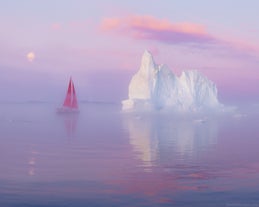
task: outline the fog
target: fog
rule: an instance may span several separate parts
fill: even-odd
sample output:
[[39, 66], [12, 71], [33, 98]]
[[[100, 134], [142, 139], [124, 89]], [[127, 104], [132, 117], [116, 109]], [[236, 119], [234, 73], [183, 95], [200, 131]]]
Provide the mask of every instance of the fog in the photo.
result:
[[[123, 100], [127, 99], [128, 93], [128, 86], [134, 71], [124, 71], [108, 69], [106, 70], [93, 70], [65, 72], [55, 72], [51, 73], [47, 71], [45, 72], [44, 68], [40, 70], [30, 68], [26, 69], [5, 67], [3, 65], [0, 69], [1, 74], [0, 79], [0, 89], [1, 91], [0, 102], [24, 102], [31, 101], [52, 102], [57, 104], [62, 103], [66, 92], [68, 83], [70, 76], [73, 78], [77, 94], [79, 101], [119, 103]], [[258, 93], [253, 94], [249, 92], [240, 91], [240, 89], [230, 90], [222, 86], [220, 82], [218, 85], [218, 97], [220, 102], [226, 105], [236, 106], [240, 106], [259, 103]]]
[[[174, 201], [180, 206], [183, 200], [194, 206], [207, 206], [216, 199], [220, 206], [229, 201], [229, 196], [240, 202], [246, 202], [250, 195], [258, 193], [258, 182], [259, 162], [257, 154], [258, 139], [259, 134], [257, 129], [259, 106], [255, 105], [248, 110], [242, 110], [215, 116], [203, 114], [182, 115], [158, 111], [151, 113], [122, 113], [120, 104], [106, 104], [80, 103], [80, 114], [61, 115], [56, 113], [56, 103], [2, 103], [0, 111], [0, 136], [1, 140], [0, 155], [1, 166], [0, 177], [1, 186], [0, 193], [0, 205], [5, 206], [14, 206], [22, 203], [27, 204], [51, 206], [64, 202], [72, 203], [76, 206], [83, 206], [90, 203], [94, 205], [114, 204], [113, 198], [116, 197], [115, 206], [121, 206], [124, 202], [128, 202], [133, 206], [144, 204], [150, 206], [162, 205], [165, 200]], [[208, 192], [211, 194], [207, 201], [193, 202]], [[225, 193], [219, 195], [218, 190]], [[245, 189], [245, 193], [238, 192]]]
[[128, 83], [131, 77], [130, 72], [117, 72], [110, 70], [96, 71], [92, 70], [84, 72], [77, 71], [69, 73], [70, 72], [58, 73], [55, 72], [51, 73], [37, 70], [2, 67], [0, 70], [1, 72], [0, 80], [1, 84], [0, 87], [1, 93], [0, 102], [17, 102], [36, 101], [62, 103], [66, 92], [70, 76], [73, 78], [77, 94], [79, 100], [84, 101], [118, 102], [127, 97]]

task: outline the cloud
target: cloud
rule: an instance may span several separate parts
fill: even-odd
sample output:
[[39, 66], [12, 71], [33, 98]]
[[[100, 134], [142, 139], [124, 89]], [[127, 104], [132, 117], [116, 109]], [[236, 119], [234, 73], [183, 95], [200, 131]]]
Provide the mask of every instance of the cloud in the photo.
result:
[[60, 30], [62, 26], [61, 25], [60, 23], [54, 23], [52, 24], [51, 25], [51, 29], [55, 31], [56, 31]]
[[218, 40], [208, 33], [203, 25], [185, 22], [183, 23], [173, 23], [165, 19], [158, 19], [154, 17], [150, 16], [130, 16], [123, 18], [106, 18], [102, 20], [101, 27], [102, 31], [106, 32], [111, 31], [117, 32], [119, 34], [132, 37], [131, 38], [143, 40], [153, 40], [164, 43], [175, 44], [199, 44], [203, 43], [210, 44]]
[[110, 32], [137, 40], [151, 40], [160, 43], [176, 45], [182, 46], [197, 50], [201, 53], [201, 50], [208, 52], [214, 56], [220, 57], [224, 59], [229, 58], [241, 60], [245, 60], [248, 62], [254, 62], [258, 65], [259, 57], [259, 48], [250, 44], [246, 41], [240, 41], [233, 37], [225, 39], [219, 36], [209, 33], [204, 25], [189, 22], [177, 23], [172, 22], [166, 19], [159, 19], [152, 16], [142, 16], [132, 15], [127, 17], [117, 18], [104, 18], [101, 23], [100, 27], [102, 32]]

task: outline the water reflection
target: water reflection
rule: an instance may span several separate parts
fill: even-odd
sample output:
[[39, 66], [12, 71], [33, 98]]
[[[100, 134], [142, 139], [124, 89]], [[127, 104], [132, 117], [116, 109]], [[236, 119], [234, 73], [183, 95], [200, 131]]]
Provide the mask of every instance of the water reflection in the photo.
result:
[[37, 156], [38, 152], [34, 150], [35, 146], [32, 146], [32, 151], [31, 149], [29, 156], [30, 154], [30, 157], [28, 161], [28, 167], [29, 165], [28, 171], [28, 175], [31, 176], [37, 175], [36, 174], [36, 170], [37, 160]]
[[127, 128], [129, 131], [129, 141], [131, 145], [132, 145], [138, 159], [142, 160], [144, 166], [146, 167], [150, 167], [156, 163], [153, 162], [157, 159], [158, 143], [158, 139], [156, 131], [155, 133], [155, 128], [152, 127], [152, 123], [151, 120], [147, 120], [143, 121], [140, 117], [127, 117], [127, 119], [125, 119], [125, 124]]
[[174, 160], [174, 163], [184, 160], [196, 160], [202, 153], [206, 154], [211, 146], [215, 145], [217, 141], [218, 131], [217, 119], [210, 119], [206, 118], [201, 120], [196, 118], [178, 119], [174, 119], [163, 116], [147, 116], [125, 115], [124, 118], [124, 125], [129, 134], [129, 141], [132, 146], [134, 152], [137, 159], [141, 160], [144, 167], [150, 167], [159, 164], [168, 164], [168, 161]]
[[[73, 206], [160, 206], [164, 204], [168, 206], [208, 206], [216, 200], [220, 202], [218, 206], [225, 206], [226, 201], [233, 195], [240, 198], [240, 193], [235, 192], [236, 189], [251, 189], [254, 194], [258, 195], [259, 175], [258, 144], [259, 144], [258, 117], [252, 120], [248, 117], [237, 120], [232, 118], [225, 119], [215, 119], [208, 117], [174, 118], [170, 116], [156, 115], [121, 115], [115, 106], [87, 105], [79, 116], [58, 116], [50, 110], [48, 106], [40, 105], [34, 106], [36, 113], [31, 113], [31, 106], [13, 107], [6, 115], [6, 120], [1, 117], [0, 132], [1, 143], [0, 150], [0, 159], [2, 167], [0, 173], [0, 206], [17, 206], [22, 202], [26, 206], [62, 206], [66, 203], [73, 203]], [[208, 196], [207, 201], [197, 202]], [[244, 195], [240, 200], [245, 201], [246, 197]]]
[[78, 114], [59, 114], [58, 116], [63, 120], [63, 124], [66, 132], [67, 137], [71, 137], [70, 138], [75, 136], [77, 127], [78, 118]]

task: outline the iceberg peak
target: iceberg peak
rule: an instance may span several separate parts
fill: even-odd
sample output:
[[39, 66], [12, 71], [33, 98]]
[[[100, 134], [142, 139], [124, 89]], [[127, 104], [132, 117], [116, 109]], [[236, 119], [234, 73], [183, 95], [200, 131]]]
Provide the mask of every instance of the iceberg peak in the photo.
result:
[[153, 59], [152, 53], [149, 51], [145, 49], [143, 54], [142, 58], [145, 57]]
[[179, 78], [165, 65], [157, 65], [154, 61], [152, 54], [145, 49], [139, 70], [132, 78], [129, 85], [129, 99], [122, 101], [122, 110], [133, 109], [141, 110], [152, 109], [160, 109], [169, 108], [175, 111], [181, 111], [185, 112], [192, 111], [201, 111], [209, 109], [216, 109], [222, 106], [219, 102], [217, 96], [217, 89], [215, 84], [206, 77], [196, 70], [183, 71]]
[[144, 74], [149, 73], [153, 70], [155, 69], [156, 65], [155, 63], [152, 55], [149, 51], [145, 50], [143, 55], [142, 58], [141, 62], [140, 71], [144, 73]]

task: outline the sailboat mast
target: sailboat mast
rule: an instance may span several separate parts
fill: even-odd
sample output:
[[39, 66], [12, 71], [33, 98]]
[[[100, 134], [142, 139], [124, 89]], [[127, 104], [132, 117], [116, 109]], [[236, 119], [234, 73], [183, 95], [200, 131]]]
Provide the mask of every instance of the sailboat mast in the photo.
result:
[[64, 101], [63, 106], [67, 107], [71, 107], [72, 102], [71, 101], [71, 97], [72, 93], [71, 95], [72, 89], [71, 81], [72, 81], [70, 77], [70, 79], [67, 91], [66, 97]]
[[72, 95], [73, 93], [72, 98], [73, 98], [72, 103], [72, 108], [78, 108], [78, 106], [76, 94], [73, 82], [72, 83], [72, 88], [71, 86], [72, 90]]
[[73, 82], [71, 76], [70, 78], [70, 86], [71, 84], [70, 89], [70, 95], [71, 93], [70, 100], [70, 108], [72, 106], [73, 100]]

